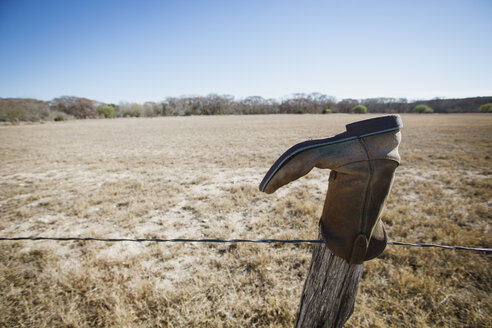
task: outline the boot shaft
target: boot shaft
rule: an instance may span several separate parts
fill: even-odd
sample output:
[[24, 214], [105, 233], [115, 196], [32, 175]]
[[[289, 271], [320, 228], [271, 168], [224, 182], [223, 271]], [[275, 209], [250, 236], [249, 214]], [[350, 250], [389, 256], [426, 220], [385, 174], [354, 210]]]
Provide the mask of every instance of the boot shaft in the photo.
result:
[[353, 264], [359, 264], [380, 254], [386, 246], [386, 234], [380, 218], [385, 202], [390, 191], [395, 171], [400, 161], [398, 149], [401, 139], [401, 131], [392, 131], [384, 133], [371, 135], [357, 139], [358, 144], [346, 149], [351, 153], [362, 154], [359, 161], [348, 162], [344, 165], [336, 167], [332, 166], [327, 194], [320, 223], [325, 242], [335, 254], [347, 260]]
[[378, 159], [376, 160], [367, 160], [349, 164], [331, 171], [328, 189], [320, 221], [321, 231], [327, 246], [337, 255], [354, 264], [358, 264], [375, 257], [383, 251], [386, 245], [386, 233], [380, 219], [383, 208], [390, 191], [395, 171], [398, 163], [392, 160]]

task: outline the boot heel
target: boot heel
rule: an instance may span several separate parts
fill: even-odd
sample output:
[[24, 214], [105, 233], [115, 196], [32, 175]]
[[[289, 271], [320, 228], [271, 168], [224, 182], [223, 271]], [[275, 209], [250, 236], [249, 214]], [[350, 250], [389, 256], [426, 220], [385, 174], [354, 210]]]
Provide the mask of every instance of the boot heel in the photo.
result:
[[364, 120], [352, 123], [346, 125], [346, 129], [349, 135], [354, 136], [363, 137], [375, 134], [378, 134], [390, 131], [401, 129], [403, 126], [402, 121], [399, 115], [390, 115]]

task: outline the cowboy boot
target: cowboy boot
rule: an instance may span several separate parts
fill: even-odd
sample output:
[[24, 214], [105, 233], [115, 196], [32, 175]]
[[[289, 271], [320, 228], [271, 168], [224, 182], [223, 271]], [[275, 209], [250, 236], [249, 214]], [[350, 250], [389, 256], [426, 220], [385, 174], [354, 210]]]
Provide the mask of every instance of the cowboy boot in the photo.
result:
[[276, 161], [267, 173], [260, 185], [260, 190], [270, 194], [282, 186], [303, 176], [311, 171], [314, 167], [331, 170], [326, 198], [320, 222], [321, 231], [325, 244], [334, 254], [343, 258], [351, 264], [358, 264], [378, 256], [387, 245], [387, 236], [380, 217], [393, 180], [395, 170], [400, 161], [398, 149], [401, 139], [402, 122], [399, 115], [390, 115], [356, 122], [346, 125], [346, 131], [331, 138], [306, 141], [291, 147]]

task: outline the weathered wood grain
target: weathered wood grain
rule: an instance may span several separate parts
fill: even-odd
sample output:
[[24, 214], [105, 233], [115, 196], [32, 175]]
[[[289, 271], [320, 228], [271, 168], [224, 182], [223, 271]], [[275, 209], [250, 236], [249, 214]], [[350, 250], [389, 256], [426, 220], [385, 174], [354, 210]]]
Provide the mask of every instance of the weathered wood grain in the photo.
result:
[[314, 248], [311, 262], [304, 286], [295, 322], [294, 327], [299, 328], [310, 327], [342, 327], [351, 315], [353, 311], [359, 283], [362, 276], [363, 268], [363, 264], [355, 265], [351, 265], [341, 258], [336, 256], [327, 248], [325, 244], [316, 244]]

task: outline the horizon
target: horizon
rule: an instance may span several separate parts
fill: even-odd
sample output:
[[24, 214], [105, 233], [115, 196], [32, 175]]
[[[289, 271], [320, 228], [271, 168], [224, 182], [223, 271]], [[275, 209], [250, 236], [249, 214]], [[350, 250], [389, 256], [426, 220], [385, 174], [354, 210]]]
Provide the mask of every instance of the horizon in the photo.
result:
[[[84, 98], [98, 103], [115, 105], [132, 104], [159, 103], [163, 102], [168, 98], [205, 98], [211, 95], [216, 95], [220, 97], [232, 97], [232, 101], [240, 101], [248, 98], [258, 96], [254, 95], [243, 97], [234, 97], [234, 95], [210, 93], [211, 94], [203, 95], [187, 94], [176, 96], [167, 96], [163, 97], [159, 100], [151, 100], [138, 102], [122, 100], [117, 102], [108, 102], [77, 95], [61, 95], [50, 99], [46, 99], [23, 97], [0, 97], [0, 99], [32, 99], [46, 102], [50, 102], [57, 98], [66, 97]], [[437, 100], [459, 100], [463, 99], [486, 98], [492, 97], [492, 95], [447, 98], [445, 97], [423, 98], [417, 98], [411, 99], [403, 97], [381, 97], [359, 98], [340, 98], [329, 95], [323, 95], [329, 97], [333, 97], [336, 103], [346, 100], [355, 100], [361, 102], [366, 100], [381, 99], [386, 99], [403, 100], [408, 103], [423, 102], [427, 102]], [[269, 98], [261, 97], [265, 100], [272, 100], [279, 103], [288, 99], [294, 99], [296, 95], [302, 94], [307, 96], [314, 93], [295, 93], [279, 98]]]
[[487, 15], [492, 9], [491, 1], [421, 1], [403, 2], [379, 1], [368, 3], [353, 1], [338, 3], [330, 1], [306, 1], [301, 4], [294, 1], [252, 1], [247, 3], [224, 1], [199, 2], [121, 1], [6, 1], [0, 2], [0, 41], [6, 51], [0, 52], [0, 98], [32, 98], [47, 101], [65, 95], [88, 98], [106, 103], [161, 101], [168, 97], [230, 95], [237, 99], [253, 96], [281, 100], [298, 93], [320, 93], [338, 99], [405, 98], [409, 101], [486, 97], [492, 95], [492, 67], [488, 54], [492, 53], [492, 44], [485, 42], [492, 33], [492, 23]]

